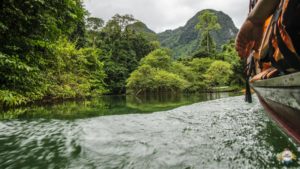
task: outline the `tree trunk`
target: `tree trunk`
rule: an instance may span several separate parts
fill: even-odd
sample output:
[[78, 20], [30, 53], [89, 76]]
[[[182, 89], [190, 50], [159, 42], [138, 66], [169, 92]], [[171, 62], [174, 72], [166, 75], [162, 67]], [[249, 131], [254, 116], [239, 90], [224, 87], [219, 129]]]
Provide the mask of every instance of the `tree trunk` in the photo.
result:
[[93, 48], [96, 48], [95, 40], [96, 42], [96, 36], [94, 36], [93, 39]]
[[208, 54], [210, 52], [209, 45], [209, 31], [207, 34], [207, 48]]

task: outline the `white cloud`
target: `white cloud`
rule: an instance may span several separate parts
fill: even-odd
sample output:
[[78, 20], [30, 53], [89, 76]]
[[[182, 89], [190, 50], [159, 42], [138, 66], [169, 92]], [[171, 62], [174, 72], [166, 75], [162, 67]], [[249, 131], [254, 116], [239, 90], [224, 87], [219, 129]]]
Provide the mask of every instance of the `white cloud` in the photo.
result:
[[132, 14], [135, 18], [140, 20], [147, 24], [149, 28], [157, 32], [163, 31], [167, 29], [173, 29], [183, 25], [193, 16], [200, 10], [209, 8], [212, 9], [219, 10], [224, 12], [233, 18], [233, 20], [237, 27], [241, 25], [247, 15], [248, 5], [248, 0], [86, 0], [85, 5], [88, 10], [92, 16], [99, 17], [105, 20], [109, 20], [111, 17], [117, 13], [122, 14]]

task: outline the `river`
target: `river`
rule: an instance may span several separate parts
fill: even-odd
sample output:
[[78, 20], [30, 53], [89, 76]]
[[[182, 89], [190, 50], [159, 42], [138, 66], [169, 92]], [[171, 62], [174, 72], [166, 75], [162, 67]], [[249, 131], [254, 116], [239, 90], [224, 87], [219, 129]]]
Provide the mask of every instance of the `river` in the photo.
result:
[[[253, 104], [248, 104], [243, 101], [243, 96], [232, 96], [228, 93], [218, 94], [184, 95], [173, 96], [169, 95], [138, 98], [134, 97], [116, 96], [104, 97], [90, 100], [41, 106], [35, 105], [0, 113], [0, 168], [23, 169], [44, 168], [121, 169], [194, 169], [227, 168], [231, 169], [264, 168], [280, 168], [285, 167], [277, 161], [276, 157], [284, 148], [288, 148], [297, 153], [297, 148], [293, 141], [280, 131], [276, 125], [268, 118], [255, 96]], [[299, 168], [300, 164], [294, 163], [288, 168]]]

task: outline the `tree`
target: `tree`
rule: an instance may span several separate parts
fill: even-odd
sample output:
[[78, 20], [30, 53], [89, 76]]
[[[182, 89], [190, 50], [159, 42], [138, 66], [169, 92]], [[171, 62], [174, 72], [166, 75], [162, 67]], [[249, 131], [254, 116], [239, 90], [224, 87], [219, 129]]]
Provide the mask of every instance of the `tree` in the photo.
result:
[[90, 34], [92, 41], [92, 45], [95, 49], [96, 45], [96, 42], [97, 36], [99, 33], [101, 29], [104, 25], [104, 21], [100, 18], [92, 17], [90, 17], [86, 19], [86, 27], [88, 31], [89, 35]]
[[[157, 92], [176, 92], [181, 91], [187, 88], [191, 84], [186, 80], [185, 76], [190, 77], [188, 70], [188, 68], [183, 65], [172, 60], [167, 51], [162, 49], [157, 49], [149, 54], [141, 60], [140, 65], [130, 76], [127, 80], [127, 84], [126, 86], [128, 90], [134, 92], [135, 94]], [[179, 67], [184, 72], [177, 72], [181, 70], [174, 70]]]
[[243, 60], [241, 60], [237, 53], [235, 49], [235, 43], [234, 39], [232, 39], [222, 46], [222, 51], [219, 55], [219, 59], [221, 59], [231, 64], [232, 65], [232, 69], [234, 73], [234, 74], [231, 78], [231, 84], [234, 85], [239, 85], [239, 86], [243, 85], [245, 81], [244, 76], [244, 69], [243, 64], [244, 66]]
[[197, 73], [198, 77], [203, 77], [203, 76], [208, 69], [215, 60], [208, 58], [196, 58], [194, 59], [187, 64], [190, 66], [193, 71]]
[[95, 31], [96, 32], [100, 31], [103, 26], [104, 26], [104, 21], [100, 18], [94, 17], [90, 17], [86, 19], [87, 30], [91, 31]]
[[209, 32], [207, 32], [202, 34], [202, 38], [200, 42], [200, 50], [198, 51], [203, 51], [205, 54], [205, 51], [208, 55], [206, 56], [210, 56], [215, 54], [216, 52], [216, 44], [214, 40]]
[[168, 71], [172, 63], [172, 60], [169, 54], [166, 50], [161, 49], [157, 49], [157, 50], [151, 52], [151, 53], [141, 60], [141, 64], [144, 64], [149, 65], [154, 68], [164, 69]]
[[205, 46], [206, 51], [211, 52], [212, 52], [215, 43], [214, 43], [213, 39], [210, 34], [212, 32], [210, 31], [215, 31], [221, 29], [221, 27], [219, 23], [218, 22], [218, 17], [213, 13], [209, 11], [205, 11], [200, 15], [198, 16], [199, 22], [196, 26], [195, 28], [200, 31], [201, 31], [201, 36], [202, 38], [200, 47]]
[[230, 78], [232, 75], [233, 74], [232, 67], [229, 63], [222, 61], [214, 61], [205, 73], [204, 75], [206, 83], [210, 85], [208, 86], [219, 86], [228, 85], [229, 83]]
[[116, 14], [116, 16], [115, 14], [112, 18], [112, 20], [118, 23], [122, 31], [125, 30], [125, 29], [128, 25], [133, 23], [137, 21], [132, 15], [127, 15], [129, 14], [123, 15]]
[[126, 83], [126, 88], [132, 91], [136, 94], [138, 94], [144, 91], [145, 92], [148, 90], [154, 89], [153, 88], [155, 84], [154, 83], [153, 76], [154, 78], [155, 69], [153, 68], [149, 65], [141, 65], [138, 69], [131, 73], [130, 77], [126, 80], [127, 84]]
[[138, 66], [140, 60], [153, 50], [155, 46], [152, 45], [152, 43], [141, 35], [130, 29], [126, 29], [128, 25], [136, 21], [132, 16], [128, 15], [121, 16], [116, 14], [111, 20], [109, 20], [99, 34], [99, 39], [101, 39], [101, 43], [96, 43], [96, 46], [102, 50], [104, 54], [101, 56], [101, 60], [105, 63], [105, 71], [107, 75], [105, 79], [105, 83], [107, 84], [108, 88], [112, 94], [121, 94], [126, 92], [126, 80], [129, 76]]
[[178, 75], [184, 79], [185, 79], [189, 82], [193, 83], [197, 78], [197, 77], [195, 73], [190, 66], [187, 66], [180, 62], [176, 61], [174, 61], [171, 66], [170, 71], [171, 72]]
[[191, 69], [192, 73], [193, 74], [194, 74], [195, 79], [196, 80], [192, 81], [191, 87], [187, 90], [190, 92], [193, 92], [202, 91], [207, 88], [208, 88], [207, 84], [205, 82], [205, 73], [213, 62], [214, 62], [214, 60], [209, 58], [195, 58], [193, 59], [187, 63], [188, 67]]

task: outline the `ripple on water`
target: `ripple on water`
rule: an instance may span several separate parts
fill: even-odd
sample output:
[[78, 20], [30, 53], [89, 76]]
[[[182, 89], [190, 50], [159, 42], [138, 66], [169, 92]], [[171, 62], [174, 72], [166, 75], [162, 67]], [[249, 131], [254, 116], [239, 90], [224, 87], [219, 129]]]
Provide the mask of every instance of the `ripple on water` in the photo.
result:
[[0, 168], [53, 168], [57, 167], [62, 168], [134, 168], [138, 169], [147, 168], [241, 168], [277, 168], [281, 166], [275, 159], [277, 153], [286, 147], [295, 148], [293, 144], [277, 128], [266, 116], [256, 98], [252, 104], [245, 104], [242, 97], [229, 98], [195, 104], [178, 108], [173, 110], [145, 115], [134, 115], [108, 116], [72, 121], [56, 120], [12, 121], [0, 122]]

